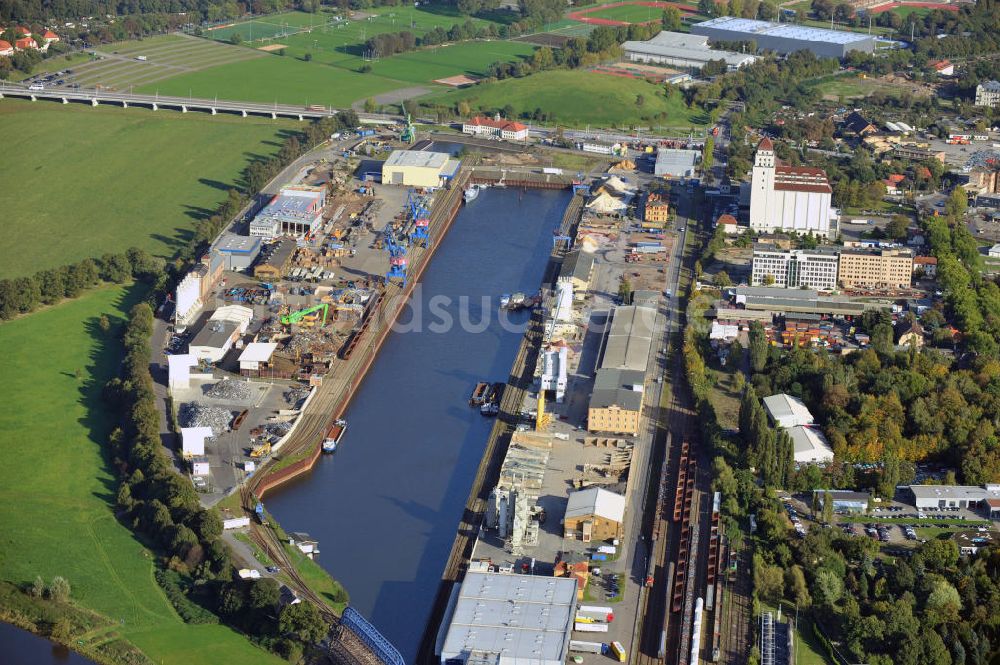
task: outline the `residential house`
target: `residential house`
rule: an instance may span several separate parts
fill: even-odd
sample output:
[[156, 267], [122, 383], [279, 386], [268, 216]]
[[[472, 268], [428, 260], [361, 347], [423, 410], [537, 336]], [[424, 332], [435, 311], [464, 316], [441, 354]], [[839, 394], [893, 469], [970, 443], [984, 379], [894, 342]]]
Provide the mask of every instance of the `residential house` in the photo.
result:
[[862, 137], [868, 134], [873, 134], [878, 132], [878, 128], [858, 112], [852, 112], [845, 118], [842, 127], [847, 131], [852, 134]]
[[14, 54], [15, 50], [13, 46], [8, 42], [4, 40], [0, 40], [0, 56], [10, 56]]
[[931, 66], [938, 76], [946, 77], [950, 77], [954, 75], [954, 64], [946, 59], [931, 63]]
[[928, 256], [918, 256], [913, 258], [913, 272], [917, 273], [918, 269], [925, 278], [932, 278], [936, 277], [937, 265], [937, 261], [936, 257]]
[[897, 345], [903, 347], [909, 347], [913, 345], [919, 348], [923, 346], [924, 342], [924, 338], [923, 329], [917, 321], [913, 321], [901, 323], [897, 331]]
[[887, 196], [901, 196], [904, 191], [901, 186], [905, 179], [905, 175], [899, 174], [891, 174], [882, 182], [885, 184]]

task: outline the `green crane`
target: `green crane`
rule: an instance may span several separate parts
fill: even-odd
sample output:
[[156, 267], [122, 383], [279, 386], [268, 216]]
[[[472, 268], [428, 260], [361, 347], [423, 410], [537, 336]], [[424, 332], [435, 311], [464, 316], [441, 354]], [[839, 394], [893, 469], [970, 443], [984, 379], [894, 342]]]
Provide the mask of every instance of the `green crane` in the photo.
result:
[[400, 136], [401, 141], [409, 144], [415, 142], [415, 129], [412, 124], [410, 114], [407, 114], [406, 126]]
[[323, 314], [322, 322], [320, 323], [320, 327], [325, 325], [328, 313], [329, 305], [324, 303], [324, 304], [317, 305], [282, 316], [280, 320], [283, 325], [292, 325], [297, 323], [309, 315], [322, 310]]

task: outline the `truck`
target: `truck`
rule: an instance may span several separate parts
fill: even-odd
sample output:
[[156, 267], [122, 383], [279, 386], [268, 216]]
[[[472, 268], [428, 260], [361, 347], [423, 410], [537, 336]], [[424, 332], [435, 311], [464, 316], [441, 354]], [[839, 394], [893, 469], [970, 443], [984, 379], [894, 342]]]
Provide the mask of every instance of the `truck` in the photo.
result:
[[870, 220], [864, 219], [851, 219], [846, 222], [852, 225], [868, 225]]
[[574, 640], [569, 641], [569, 650], [573, 652], [591, 653], [598, 654], [606, 654], [608, 651], [608, 645], [605, 643]]
[[581, 617], [586, 617], [593, 621], [605, 623], [610, 623], [615, 619], [612, 607], [602, 606], [595, 606], [581, 605], [577, 611], [578, 622]]
[[580, 632], [603, 633], [607, 633], [609, 629], [608, 623], [590, 623], [574, 622], [574, 630]]
[[148, 60], [147, 56], [141, 55], [135, 57], [135, 59], [138, 61], [144, 62]]
[[624, 648], [622, 644], [618, 641], [612, 641], [611, 644], [611, 650], [612, 654], [618, 661], [623, 663], [627, 661], [627, 653]]

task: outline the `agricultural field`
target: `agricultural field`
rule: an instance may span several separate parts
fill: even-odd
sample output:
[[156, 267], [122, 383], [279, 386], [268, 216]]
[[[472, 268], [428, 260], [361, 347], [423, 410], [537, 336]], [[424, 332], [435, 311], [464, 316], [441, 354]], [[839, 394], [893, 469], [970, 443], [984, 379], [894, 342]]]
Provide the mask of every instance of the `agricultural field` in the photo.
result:
[[38, 574], [48, 581], [59, 575], [70, 581], [74, 603], [110, 618], [112, 625], [83, 637], [94, 642], [125, 640], [139, 647], [155, 662], [212, 665], [219, 662], [274, 663], [285, 662], [258, 649], [234, 631], [219, 625], [187, 625], [178, 617], [153, 577], [152, 555], [114, 516], [116, 481], [102, 450], [113, 424], [101, 399], [102, 386], [120, 368], [121, 345], [114, 333], [103, 333], [96, 322], [103, 313], [120, 325], [130, 307], [142, 296], [135, 287], [102, 288], [35, 314], [0, 326], [0, 343], [10, 351], [0, 362], [0, 372], [5, 377], [7, 401], [0, 417], [0, 436], [7, 454], [0, 472], [0, 501], [17, 509], [0, 511], [0, 533], [5, 534], [0, 553], [0, 579], [19, 585], [33, 581]]
[[[72, 67], [72, 73], [63, 77], [67, 84], [76, 84], [84, 88], [98, 88], [108, 90], [127, 90], [191, 72], [208, 69], [231, 63], [267, 57], [262, 52], [177, 34], [172, 34], [106, 45], [98, 49], [98, 55]], [[136, 58], [142, 57], [147, 59], [142, 61]]]
[[269, 154], [277, 150], [282, 130], [295, 126], [292, 121], [189, 114], [134, 108], [64, 106], [52, 103], [0, 100], [0, 139], [18, 159], [0, 163], [0, 202], [5, 212], [5, 260], [0, 267], [0, 277], [12, 277], [136, 246], [168, 258], [186, 243], [196, 219], [211, 213], [224, 198], [246, 164], [249, 155]]
[[[570, 126], [591, 125], [609, 127], [637, 124], [676, 128], [704, 127], [709, 121], [700, 111], [687, 108], [679, 91], [669, 100], [664, 97], [662, 87], [644, 81], [579, 70], [552, 70], [517, 79], [511, 79], [479, 85], [429, 98], [429, 102], [451, 105], [465, 99], [473, 108], [487, 111], [502, 108], [508, 104], [514, 108], [515, 114], [530, 113], [537, 108], [555, 116], [555, 123]], [[637, 106], [635, 102], [640, 94], [643, 98], [643, 106]], [[661, 113], [667, 114], [662, 118], [655, 117]]]
[[363, 74], [341, 68], [275, 55], [269, 55], [263, 59], [238, 62], [180, 75], [174, 78], [135, 88], [138, 93], [186, 96], [227, 99], [255, 102], [293, 104], [319, 104], [338, 107], [348, 107], [355, 101], [405, 87], [406, 83], [371, 74]]

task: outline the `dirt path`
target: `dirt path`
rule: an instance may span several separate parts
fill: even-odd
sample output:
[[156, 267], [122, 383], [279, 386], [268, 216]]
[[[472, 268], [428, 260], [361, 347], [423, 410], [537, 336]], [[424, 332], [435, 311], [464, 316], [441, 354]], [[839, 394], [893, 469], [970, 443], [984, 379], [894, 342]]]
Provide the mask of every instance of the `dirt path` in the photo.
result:
[[[398, 104], [406, 100], [424, 95], [433, 91], [433, 88], [421, 86], [412, 86], [398, 89], [378, 95], [374, 97], [376, 104], [384, 105], [391, 104]], [[365, 100], [360, 100], [352, 103], [352, 108], [356, 111], [363, 111]]]

